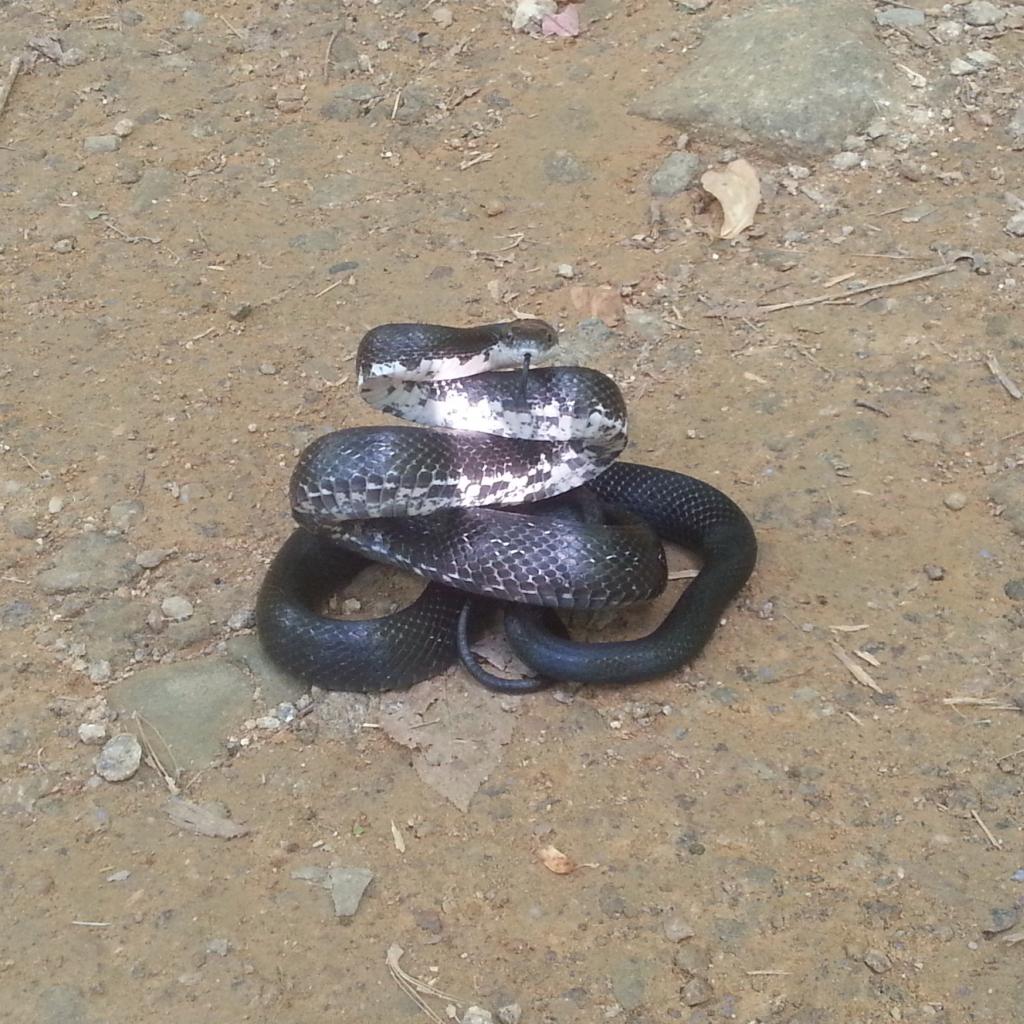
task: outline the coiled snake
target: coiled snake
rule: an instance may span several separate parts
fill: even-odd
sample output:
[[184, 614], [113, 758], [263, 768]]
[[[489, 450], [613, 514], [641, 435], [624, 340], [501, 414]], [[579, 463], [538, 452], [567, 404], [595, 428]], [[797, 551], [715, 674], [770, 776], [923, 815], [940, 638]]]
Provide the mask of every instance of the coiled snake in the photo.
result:
[[[387, 324], [367, 332], [356, 355], [361, 396], [381, 410], [441, 431], [399, 426], [346, 429], [327, 434], [305, 448], [291, 477], [290, 498], [298, 528], [273, 559], [258, 596], [255, 622], [262, 647], [276, 664], [306, 682], [330, 689], [365, 691], [405, 688], [462, 660], [475, 677], [493, 689], [521, 693], [546, 684], [540, 680], [502, 680], [481, 668], [468, 650], [478, 607], [489, 599], [504, 602], [506, 635], [515, 653], [543, 679], [610, 684], [637, 682], [674, 671], [694, 658], [712, 635], [722, 613], [752, 573], [758, 548], [752, 527], [735, 502], [705, 482], [666, 470], [614, 460], [626, 445], [626, 410], [617, 385], [598, 371], [573, 367], [530, 368], [557, 344], [555, 330], [540, 320], [517, 321], [463, 329], [424, 324]], [[699, 553], [703, 567], [656, 631], [642, 639], [589, 644], [572, 641], [552, 609], [602, 609], [648, 600], [663, 591], [668, 573], [660, 538]], [[408, 607], [378, 620], [337, 620], [319, 614], [323, 602], [372, 560], [409, 569], [430, 581], [419, 598]]]

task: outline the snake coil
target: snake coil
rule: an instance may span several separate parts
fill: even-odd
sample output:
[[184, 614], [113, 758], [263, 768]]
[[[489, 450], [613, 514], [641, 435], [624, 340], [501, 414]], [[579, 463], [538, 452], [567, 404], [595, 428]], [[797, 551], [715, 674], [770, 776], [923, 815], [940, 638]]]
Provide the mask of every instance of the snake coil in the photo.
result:
[[[609, 684], [638, 682], [674, 671], [694, 658], [710, 638], [722, 613], [753, 571], [758, 547], [751, 524], [733, 501], [706, 482], [665, 470], [616, 460], [627, 439], [626, 408], [616, 384], [595, 370], [573, 367], [535, 367], [558, 343], [554, 328], [535, 319], [470, 328], [390, 323], [367, 332], [356, 358], [360, 395], [381, 410], [428, 427], [356, 427], [325, 434], [303, 450], [290, 480], [291, 508], [299, 526], [273, 559], [257, 596], [257, 634], [266, 653], [281, 669], [322, 688], [365, 692], [405, 688], [448, 667], [459, 657], [478, 681], [504, 692], [527, 692], [553, 680]], [[572, 641], [553, 609], [610, 609], [653, 598], [664, 589], [667, 576], [662, 539], [693, 550], [703, 559], [702, 568], [655, 632], [641, 639], [587, 644]], [[408, 569], [430, 581], [416, 602], [390, 616], [366, 620], [336, 620], [319, 613], [326, 599], [372, 561]], [[542, 680], [505, 680], [482, 669], [468, 649], [478, 609], [489, 600], [502, 603], [509, 645]]]

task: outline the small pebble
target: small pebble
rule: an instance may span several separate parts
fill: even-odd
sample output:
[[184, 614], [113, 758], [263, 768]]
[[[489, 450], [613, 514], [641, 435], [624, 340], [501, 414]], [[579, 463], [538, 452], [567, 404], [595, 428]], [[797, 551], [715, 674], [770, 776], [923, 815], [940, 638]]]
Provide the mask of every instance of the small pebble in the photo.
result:
[[353, 614], [361, 611], [362, 607], [361, 601], [356, 598], [346, 598], [342, 603], [341, 609], [343, 614]]
[[959, 511], [966, 507], [967, 503], [967, 497], [961, 492], [956, 491], [948, 493], [943, 500], [944, 505], [949, 509], [953, 511]]
[[684, 1003], [690, 1007], [701, 1005], [709, 1001], [713, 994], [713, 989], [709, 981], [701, 976], [694, 976], [684, 986], [681, 993]]
[[673, 942], [680, 942], [694, 936], [695, 932], [692, 926], [686, 921], [677, 917], [671, 917], [664, 922], [663, 928], [666, 938]]
[[91, 682], [99, 684], [107, 682], [111, 679], [112, 673], [112, 668], [110, 662], [105, 659], [100, 659], [90, 663], [88, 667], [88, 675]]
[[65, 237], [55, 241], [51, 247], [54, 252], [61, 254], [66, 254], [71, 252], [76, 248], [77, 242], [73, 237]]
[[1008, 581], [1004, 586], [1004, 593], [1010, 599], [1016, 601], [1024, 601], [1024, 577], [1020, 577]]
[[961, 58], [955, 58], [951, 63], [949, 69], [952, 75], [958, 77], [977, 73], [979, 69], [975, 64]]
[[966, 23], [971, 26], [978, 27], [995, 25], [1005, 17], [1005, 11], [988, 0], [973, 0], [963, 8], [963, 16]]
[[494, 1024], [494, 1017], [488, 1010], [475, 1006], [470, 1006], [466, 1011], [461, 1020], [461, 1024]]
[[291, 702], [281, 702], [275, 709], [276, 718], [281, 722], [287, 724], [294, 720], [297, 714], [297, 709]]
[[119, 149], [121, 141], [117, 135], [110, 134], [86, 137], [83, 143], [84, 150], [88, 153], [110, 153], [115, 152]]
[[186, 620], [192, 616], [194, 609], [192, 603], [185, 598], [180, 596], [172, 596], [164, 599], [161, 605], [161, 611], [165, 617], [174, 621], [182, 621]]
[[1012, 216], [1007, 222], [1004, 229], [1008, 234], [1017, 237], [1024, 237], [1024, 211], [1019, 211]]
[[265, 375], [275, 375], [278, 371], [276, 365], [270, 362], [264, 362], [259, 365], [259, 373]]
[[79, 739], [83, 744], [92, 745], [99, 745], [105, 743], [108, 737], [108, 732], [106, 724], [102, 723], [82, 723], [78, 728], [78, 735]]
[[253, 627], [255, 623], [255, 613], [253, 608], [248, 607], [235, 610], [227, 620], [227, 626], [231, 631], [236, 631]]
[[142, 756], [142, 748], [136, 737], [131, 734], [120, 734], [107, 742], [97, 759], [96, 773], [108, 782], [120, 782], [131, 778], [138, 770]]
[[864, 953], [863, 960], [864, 964], [875, 974], [881, 974], [891, 970], [892, 964], [890, 958], [882, 951], [875, 949], [869, 949]]
[[938, 581], [945, 578], [945, 569], [941, 566], [934, 564], [928, 564], [923, 567], [923, 570], [928, 579], [934, 581]]
[[125, 138], [131, 135], [134, 130], [135, 126], [134, 122], [128, 118], [124, 118], [117, 121], [113, 126], [113, 133], [120, 138]]
[[522, 1010], [520, 1004], [516, 1003], [512, 1003], [502, 1007], [497, 1010], [497, 1021], [501, 1024], [520, 1024], [522, 1016]]
[[155, 568], [161, 564], [171, 552], [164, 549], [147, 549], [138, 553], [135, 558], [136, 564], [143, 568], [150, 569]]
[[204, 15], [194, 10], [189, 9], [182, 13], [182, 19], [184, 26], [188, 29], [193, 30], [201, 26], [206, 19]]
[[850, 151], [844, 151], [832, 156], [830, 163], [833, 168], [839, 170], [849, 170], [859, 166], [862, 158], [860, 154]]
[[131, 876], [131, 871], [126, 869], [122, 869], [112, 873], [106, 877], [106, 881], [113, 883], [125, 881]]
[[258, 717], [255, 721], [255, 727], [260, 730], [269, 731], [275, 731], [281, 728], [282, 723], [277, 717], [270, 715]]
[[209, 941], [206, 946], [206, 953], [216, 955], [222, 957], [226, 957], [230, 951], [230, 945], [227, 939], [221, 938], [217, 938]]
[[486, 215], [490, 217], [498, 216], [504, 213], [507, 208], [505, 203], [499, 199], [495, 198], [490, 198], [483, 204], [483, 208]]
[[565, 279], [571, 279], [575, 277], [573, 265], [563, 263], [557, 265], [555, 270], [556, 276]]
[[64, 499], [60, 497], [56, 496], [51, 498], [48, 503], [48, 510], [49, 514], [54, 515], [60, 513], [64, 506]]
[[253, 306], [249, 303], [241, 303], [234, 307], [228, 313], [229, 318], [237, 322], [240, 322], [248, 318], [253, 313]]

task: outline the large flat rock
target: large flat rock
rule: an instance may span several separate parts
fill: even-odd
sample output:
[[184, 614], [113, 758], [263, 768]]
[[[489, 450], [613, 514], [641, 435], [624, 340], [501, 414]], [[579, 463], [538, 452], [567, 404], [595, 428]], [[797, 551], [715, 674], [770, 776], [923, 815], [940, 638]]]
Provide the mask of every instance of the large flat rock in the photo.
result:
[[730, 146], [754, 144], [782, 157], [825, 154], [840, 148], [843, 139], [901, 102], [901, 86], [884, 47], [873, 30], [869, 7], [856, 0], [775, 0], [755, 5], [751, 11], [711, 24], [701, 45], [686, 54], [678, 75], [635, 102], [630, 112], [682, 128], [703, 139]]
[[224, 742], [254, 711], [252, 682], [244, 670], [223, 659], [207, 658], [196, 661], [178, 663], [146, 669], [111, 687], [108, 696], [110, 705], [123, 712], [136, 712], [158, 731], [179, 769], [195, 769], [204, 767], [224, 753]]

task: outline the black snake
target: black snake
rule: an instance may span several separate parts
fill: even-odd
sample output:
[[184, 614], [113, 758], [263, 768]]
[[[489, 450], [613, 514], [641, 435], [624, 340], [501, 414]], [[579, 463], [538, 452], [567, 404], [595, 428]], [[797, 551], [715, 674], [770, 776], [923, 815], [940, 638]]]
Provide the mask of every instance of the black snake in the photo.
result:
[[[304, 681], [329, 689], [364, 691], [405, 688], [461, 660], [477, 679], [495, 689], [520, 693], [545, 684], [536, 680], [504, 680], [481, 669], [468, 649], [478, 610], [491, 599], [504, 603], [506, 635], [515, 653], [544, 679], [613, 684], [641, 681], [673, 671], [693, 659], [708, 641], [724, 610], [752, 573], [758, 548], [752, 527], [735, 502], [705, 482], [667, 470], [614, 461], [626, 444], [626, 410], [617, 385], [598, 371], [573, 367], [530, 368], [556, 345], [557, 334], [543, 321], [522, 320], [464, 329], [422, 324], [389, 324], [370, 330], [359, 345], [357, 365], [361, 395], [381, 410], [443, 431], [406, 427], [353, 428], [326, 434], [305, 448], [291, 477], [292, 513], [300, 525], [272, 561], [258, 596], [256, 616], [260, 644], [276, 664]], [[659, 627], [645, 639], [591, 644], [573, 642], [553, 609], [602, 609], [648, 600], [663, 591], [667, 574], [661, 538], [699, 553], [704, 566]], [[325, 600], [373, 560], [403, 567], [431, 581], [413, 605], [378, 620], [337, 620], [319, 614]]]

